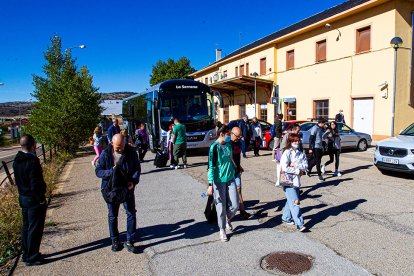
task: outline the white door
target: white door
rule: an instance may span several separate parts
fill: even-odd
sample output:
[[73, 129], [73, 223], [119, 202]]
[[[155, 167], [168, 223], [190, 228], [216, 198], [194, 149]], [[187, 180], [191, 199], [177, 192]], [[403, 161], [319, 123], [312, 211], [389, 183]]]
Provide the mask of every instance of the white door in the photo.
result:
[[365, 98], [363, 99], [354, 99], [353, 102], [353, 108], [354, 112], [353, 117], [353, 127], [355, 131], [367, 133], [371, 135], [372, 137], [373, 129], [373, 121], [374, 103], [373, 98]]

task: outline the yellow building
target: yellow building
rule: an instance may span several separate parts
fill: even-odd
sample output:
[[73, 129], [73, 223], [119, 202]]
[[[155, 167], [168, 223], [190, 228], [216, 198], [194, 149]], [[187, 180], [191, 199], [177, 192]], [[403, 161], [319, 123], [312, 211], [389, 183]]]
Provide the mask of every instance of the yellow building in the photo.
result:
[[[395, 120], [394, 131], [396, 135], [414, 120], [414, 88], [412, 67], [413, 61], [412, 53], [413, 35], [414, 0], [351, 0], [310, 17], [243, 47], [210, 65], [192, 74], [196, 80], [206, 83], [214, 90], [220, 91], [223, 96], [225, 107], [219, 111], [219, 120], [226, 122], [239, 118], [245, 113], [251, 117], [255, 115], [273, 124], [275, 112], [283, 113], [286, 120], [304, 120], [317, 117], [334, 118], [341, 108], [344, 112], [346, 123], [358, 131], [370, 133], [375, 140], [390, 136], [392, 132], [392, 110], [395, 102]], [[400, 37], [403, 42], [396, 51], [389, 43], [393, 37]], [[396, 84], [394, 80], [394, 72], [396, 72]], [[394, 99], [394, 82], [396, 95]]]

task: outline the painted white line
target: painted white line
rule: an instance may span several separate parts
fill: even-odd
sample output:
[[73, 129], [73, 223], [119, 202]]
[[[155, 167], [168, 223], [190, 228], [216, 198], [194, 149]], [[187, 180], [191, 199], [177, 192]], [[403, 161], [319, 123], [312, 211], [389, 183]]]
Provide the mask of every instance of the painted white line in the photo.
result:
[[6, 158], [7, 157], [14, 156], [18, 153], [16, 151], [15, 153], [7, 155], [1, 156], [0, 155], [0, 159]]

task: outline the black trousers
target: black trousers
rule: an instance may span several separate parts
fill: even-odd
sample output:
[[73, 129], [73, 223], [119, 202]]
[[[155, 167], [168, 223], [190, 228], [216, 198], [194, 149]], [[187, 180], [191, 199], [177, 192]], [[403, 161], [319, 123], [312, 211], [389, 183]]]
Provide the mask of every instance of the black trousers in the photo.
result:
[[335, 171], [338, 171], [339, 165], [339, 160], [340, 150], [335, 148], [331, 148], [327, 150], [330, 158], [325, 164], [325, 166], [329, 165], [329, 164], [333, 163], [334, 159], [334, 155], [335, 157]]
[[261, 143], [261, 138], [259, 137], [255, 137], [255, 139], [253, 143], [254, 150], [254, 154], [257, 155], [259, 154], [259, 151]]
[[321, 175], [321, 168], [320, 168], [322, 156], [323, 156], [323, 150], [318, 148], [314, 148], [312, 152], [314, 158], [308, 163], [308, 171], [311, 172], [313, 167], [316, 165], [317, 172], [320, 177]]
[[148, 145], [146, 144], [141, 144], [138, 148], [139, 157], [140, 161], [144, 161], [143, 160], [148, 149]]
[[21, 235], [22, 249], [23, 257], [22, 255], [23, 260], [27, 262], [31, 262], [36, 261], [39, 257], [39, 251], [43, 233], [45, 221], [47, 206], [47, 204], [41, 205], [37, 199], [33, 197], [23, 196], [19, 195], [19, 202], [22, 209], [22, 219], [23, 221]]

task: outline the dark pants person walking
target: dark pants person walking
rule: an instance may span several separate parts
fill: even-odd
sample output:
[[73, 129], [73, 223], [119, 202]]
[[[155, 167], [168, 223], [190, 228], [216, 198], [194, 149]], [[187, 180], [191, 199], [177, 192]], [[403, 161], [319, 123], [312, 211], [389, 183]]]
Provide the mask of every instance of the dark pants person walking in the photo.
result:
[[333, 163], [335, 156], [335, 172], [337, 172], [339, 167], [339, 160], [340, 150], [335, 148], [332, 148], [328, 150], [328, 152], [330, 159], [325, 163], [325, 167], [330, 164]]
[[[134, 190], [130, 191], [129, 190], [126, 200], [123, 204], [124, 209], [126, 210], [127, 218], [127, 241], [135, 241], [136, 223], [136, 212]], [[109, 225], [110, 237], [112, 241], [116, 240], [119, 236], [118, 225], [118, 217], [120, 205], [119, 203], [107, 203], [108, 209], [108, 221]]]
[[257, 156], [259, 155], [259, 151], [261, 143], [261, 138], [259, 137], [255, 137], [255, 140], [253, 141], [254, 145], [253, 144], [254, 148], [254, 155]]
[[308, 165], [308, 172], [311, 173], [313, 167], [316, 165], [316, 169], [317, 169], [318, 176], [321, 176], [321, 161], [323, 154], [323, 150], [318, 148], [314, 148], [316, 149], [313, 149], [313, 157], [314, 157]]

